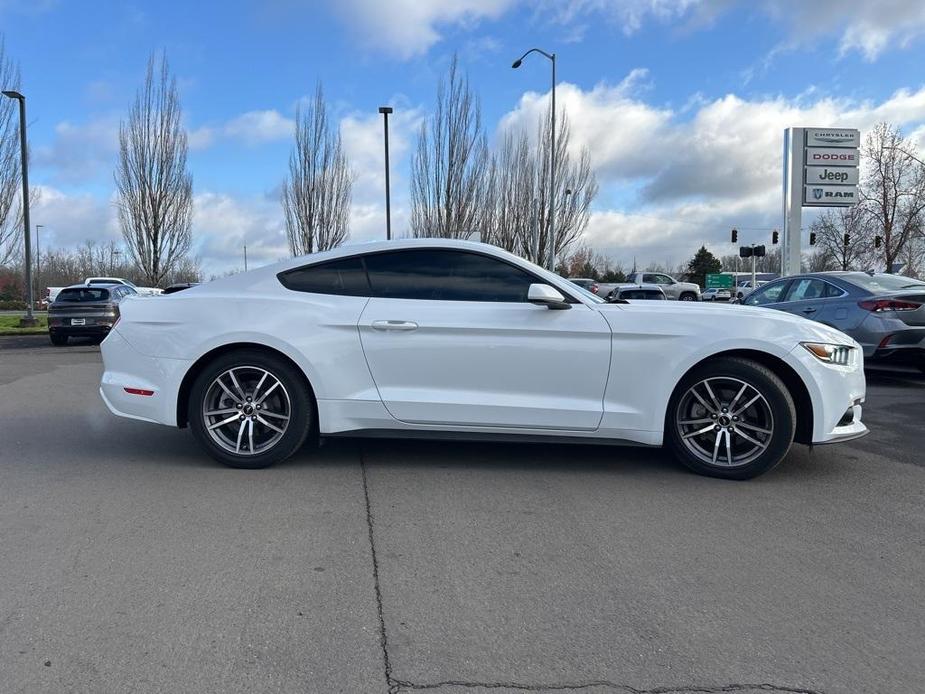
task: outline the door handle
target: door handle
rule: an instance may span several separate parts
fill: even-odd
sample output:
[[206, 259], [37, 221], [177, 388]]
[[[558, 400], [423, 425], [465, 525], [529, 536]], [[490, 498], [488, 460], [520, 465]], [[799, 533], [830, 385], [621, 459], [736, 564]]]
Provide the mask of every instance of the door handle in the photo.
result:
[[802, 309], [802, 312], [806, 314], [810, 314], [814, 313], [818, 310], [817, 309], [812, 307], [809, 307]]
[[386, 331], [410, 331], [418, 328], [418, 324], [412, 321], [390, 320], [377, 320], [372, 322], [372, 327], [377, 330]]

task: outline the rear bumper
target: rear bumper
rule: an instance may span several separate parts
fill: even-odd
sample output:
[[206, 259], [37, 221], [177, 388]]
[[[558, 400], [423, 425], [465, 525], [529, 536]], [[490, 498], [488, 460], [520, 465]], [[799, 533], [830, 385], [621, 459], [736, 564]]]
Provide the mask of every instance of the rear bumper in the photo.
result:
[[[100, 395], [110, 411], [119, 416], [173, 426], [177, 426], [177, 398], [181, 382], [191, 365], [192, 361], [146, 356], [134, 349], [116, 330], [111, 331], [101, 346], [104, 368], [100, 386]], [[151, 391], [150, 396], [131, 393], [125, 389]]]
[[96, 337], [109, 335], [112, 325], [89, 325], [87, 326], [63, 326], [49, 327], [49, 333], [53, 335], [59, 335], [73, 337], [87, 336], [88, 337]]

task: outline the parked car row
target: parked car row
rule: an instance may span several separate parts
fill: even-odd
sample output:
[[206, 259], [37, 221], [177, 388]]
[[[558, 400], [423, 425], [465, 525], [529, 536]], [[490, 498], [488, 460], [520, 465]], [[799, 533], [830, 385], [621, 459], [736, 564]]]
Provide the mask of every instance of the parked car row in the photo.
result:
[[679, 282], [667, 274], [652, 272], [636, 272], [629, 275], [626, 282], [609, 284], [586, 278], [568, 278], [572, 283], [607, 300], [626, 299], [653, 299], [660, 300], [669, 299], [685, 301], [701, 301], [701, 287], [695, 283]]

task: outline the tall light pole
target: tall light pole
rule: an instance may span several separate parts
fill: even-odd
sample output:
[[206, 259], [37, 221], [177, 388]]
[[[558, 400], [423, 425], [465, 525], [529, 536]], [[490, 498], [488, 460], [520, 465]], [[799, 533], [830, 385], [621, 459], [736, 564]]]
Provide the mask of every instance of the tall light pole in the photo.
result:
[[33, 314], [32, 264], [31, 251], [31, 231], [29, 201], [28, 164], [25, 97], [17, 91], [5, 90], [1, 94], [19, 102], [20, 134], [22, 178], [23, 198], [23, 213], [25, 252], [25, 280], [28, 300], [26, 317], [20, 320], [20, 327], [33, 327], [38, 324]]
[[549, 214], [550, 218], [549, 225], [549, 245], [547, 263], [547, 269], [554, 272], [555, 268], [555, 166], [556, 140], [556, 102], [555, 98], [556, 80], [556, 53], [551, 54], [537, 48], [531, 48], [512, 64], [512, 68], [516, 69], [520, 67], [524, 58], [535, 52], [544, 56], [551, 61], [552, 70], [551, 91], [551, 128], [550, 135], [551, 145], [549, 171]]
[[388, 122], [389, 114], [393, 113], [393, 108], [388, 106], [383, 106], [378, 109], [383, 116], [384, 130], [385, 175], [386, 207], [386, 224], [387, 240], [391, 240], [390, 190], [390, 175], [389, 152], [389, 127]]
[[37, 223], [35, 227], [36, 254], [35, 267], [36, 265], [35, 274], [36, 289], [41, 293], [40, 270], [40, 239], [39, 230], [45, 226]]

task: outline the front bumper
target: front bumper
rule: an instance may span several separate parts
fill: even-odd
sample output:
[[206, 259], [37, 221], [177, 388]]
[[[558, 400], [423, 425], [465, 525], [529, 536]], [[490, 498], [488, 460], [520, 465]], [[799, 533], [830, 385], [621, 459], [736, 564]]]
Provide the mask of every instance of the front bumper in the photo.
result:
[[866, 381], [863, 368], [863, 355], [859, 345], [855, 344], [854, 364], [847, 366], [828, 365], [820, 361], [801, 345], [797, 345], [792, 352], [806, 374], [804, 382], [809, 391], [813, 406], [813, 444], [836, 443], [862, 437], [868, 433], [868, 428], [862, 423], [863, 405], [866, 393]]

